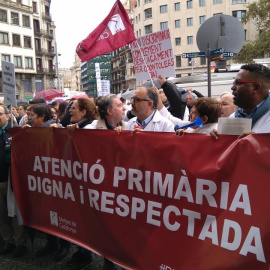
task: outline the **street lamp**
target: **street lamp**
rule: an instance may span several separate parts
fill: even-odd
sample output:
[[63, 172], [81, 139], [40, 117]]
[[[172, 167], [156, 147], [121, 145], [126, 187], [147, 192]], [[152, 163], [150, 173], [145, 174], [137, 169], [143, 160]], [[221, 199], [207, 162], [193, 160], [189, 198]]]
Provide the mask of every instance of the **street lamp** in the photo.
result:
[[59, 78], [59, 70], [58, 63], [59, 65], [58, 60], [58, 56], [61, 56], [61, 54], [58, 54], [57, 47], [57, 42], [55, 42], [56, 54], [56, 60], [57, 74], [57, 89], [60, 90], [59, 87], [60, 87]]

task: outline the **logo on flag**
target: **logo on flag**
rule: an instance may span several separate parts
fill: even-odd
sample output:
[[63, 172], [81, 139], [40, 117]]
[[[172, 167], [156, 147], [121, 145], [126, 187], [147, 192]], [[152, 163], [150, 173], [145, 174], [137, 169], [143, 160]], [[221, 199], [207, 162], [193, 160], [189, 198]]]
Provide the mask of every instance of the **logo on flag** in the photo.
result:
[[117, 14], [113, 16], [112, 17], [110, 21], [107, 26], [110, 30], [112, 34], [112, 35], [116, 35], [115, 34], [126, 29], [124, 25], [120, 15], [118, 14]]

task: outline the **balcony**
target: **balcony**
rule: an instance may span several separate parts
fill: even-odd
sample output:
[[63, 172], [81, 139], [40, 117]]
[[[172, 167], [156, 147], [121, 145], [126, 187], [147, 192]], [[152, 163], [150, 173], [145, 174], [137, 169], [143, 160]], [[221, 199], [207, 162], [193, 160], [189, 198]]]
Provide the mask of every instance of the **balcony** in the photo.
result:
[[120, 61], [119, 66], [120, 68], [124, 68], [126, 65], [125, 61]]
[[34, 28], [34, 34], [37, 36], [42, 36], [43, 32], [42, 34], [42, 30]]
[[46, 69], [38, 66], [37, 69], [37, 74], [42, 74], [46, 73]]
[[125, 78], [126, 81], [132, 80], [137, 78], [136, 77], [135, 74], [130, 74], [132, 75], [126, 75]]
[[51, 0], [43, 0], [44, 4], [47, 4], [49, 6], [51, 2]]
[[45, 53], [46, 55], [52, 57], [54, 57], [56, 54], [53, 49], [49, 49], [51, 50], [45, 51]]
[[7, 7], [11, 7], [16, 9], [20, 11], [27, 12], [33, 12], [33, 10], [32, 6], [29, 6], [15, 2], [14, 2], [10, 0], [0, 0], [0, 6]]
[[56, 76], [56, 70], [54, 68], [50, 68], [45, 70], [48, 72], [45, 72], [49, 75], [50, 75]]
[[51, 22], [52, 21], [51, 14], [47, 13], [42, 13], [42, 17], [43, 19], [48, 21]]
[[46, 37], [52, 39], [53, 39], [53, 33], [52, 35], [49, 31], [43, 30], [42, 29], [42, 34]]
[[47, 52], [45, 50], [40, 48], [36, 48], [36, 50], [35, 50], [37, 55], [43, 55]]

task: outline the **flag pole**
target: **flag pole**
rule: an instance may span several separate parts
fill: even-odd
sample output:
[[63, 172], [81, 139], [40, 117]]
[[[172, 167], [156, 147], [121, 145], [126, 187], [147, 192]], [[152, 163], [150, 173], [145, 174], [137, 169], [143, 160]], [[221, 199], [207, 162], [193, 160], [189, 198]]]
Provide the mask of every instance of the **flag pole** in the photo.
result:
[[141, 49], [137, 40], [136, 38], [136, 43], [139, 49], [141, 56], [143, 59], [145, 65], [148, 73], [153, 86], [154, 88], [155, 86], [151, 77], [150, 72], [147, 65], [144, 57], [142, 53]]

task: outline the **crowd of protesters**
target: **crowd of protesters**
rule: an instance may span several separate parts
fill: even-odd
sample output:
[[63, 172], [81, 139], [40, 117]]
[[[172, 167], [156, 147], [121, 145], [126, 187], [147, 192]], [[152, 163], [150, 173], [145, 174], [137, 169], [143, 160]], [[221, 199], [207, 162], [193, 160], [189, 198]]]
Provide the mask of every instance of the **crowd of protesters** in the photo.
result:
[[[29, 105], [21, 105], [17, 107], [12, 107], [12, 119], [10, 119], [10, 112], [6, 106], [0, 104], [0, 231], [2, 238], [2, 243], [0, 247], [0, 255], [12, 253], [16, 257], [24, 256], [28, 251], [25, 243], [28, 238], [28, 232], [23, 226], [19, 226], [16, 215], [11, 218], [8, 214], [7, 195], [9, 187], [10, 155], [10, 143], [8, 130], [12, 120], [15, 126], [20, 126], [24, 128], [35, 127], [66, 128], [72, 131], [77, 128], [86, 129], [103, 129], [115, 130], [119, 133], [126, 129], [134, 133], [146, 131], [159, 132], [171, 132], [180, 136], [186, 133], [192, 133], [211, 134], [214, 139], [218, 139], [217, 125], [219, 117], [244, 118], [252, 119], [251, 133], [270, 133], [270, 98], [269, 94], [270, 84], [270, 71], [267, 67], [256, 64], [242, 66], [231, 87], [232, 93], [226, 92], [218, 99], [204, 97], [197, 91], [190, 89], [179, 91], [174, 84], [160, 76], [153, 82], [148, 82], [137, 88], [129, 103], [132, 109], [127, 111], [122, 100], [115, 94], [94, 98], [80, 98], [63, 101], [54, 101], [49, 104], [42, 98], [30, 100]], [[55, 261], [62, 259], [69, 253], [70, 243], [47, 234], [47, 245], [37, 252], [39, 257], [53, 252]], [[92, 253], [78, 246], [78, 250], [67, 263], [67, 269], [81, 269], [92, 261]], [[174, 130], [175, 125], [183, 126], [196, 120], [196, 117], [201, 117], [203, 127], [194, 126], [184, 129]], [[113, 263], [105, 259], [104, 269], [113, 269]], [[197, 99], [194, 100], [192, 93], [196, 93]], [[186, 93], [186, 100], [181, 96]], [[129, 118], [128, 123], [123, 120]]]

